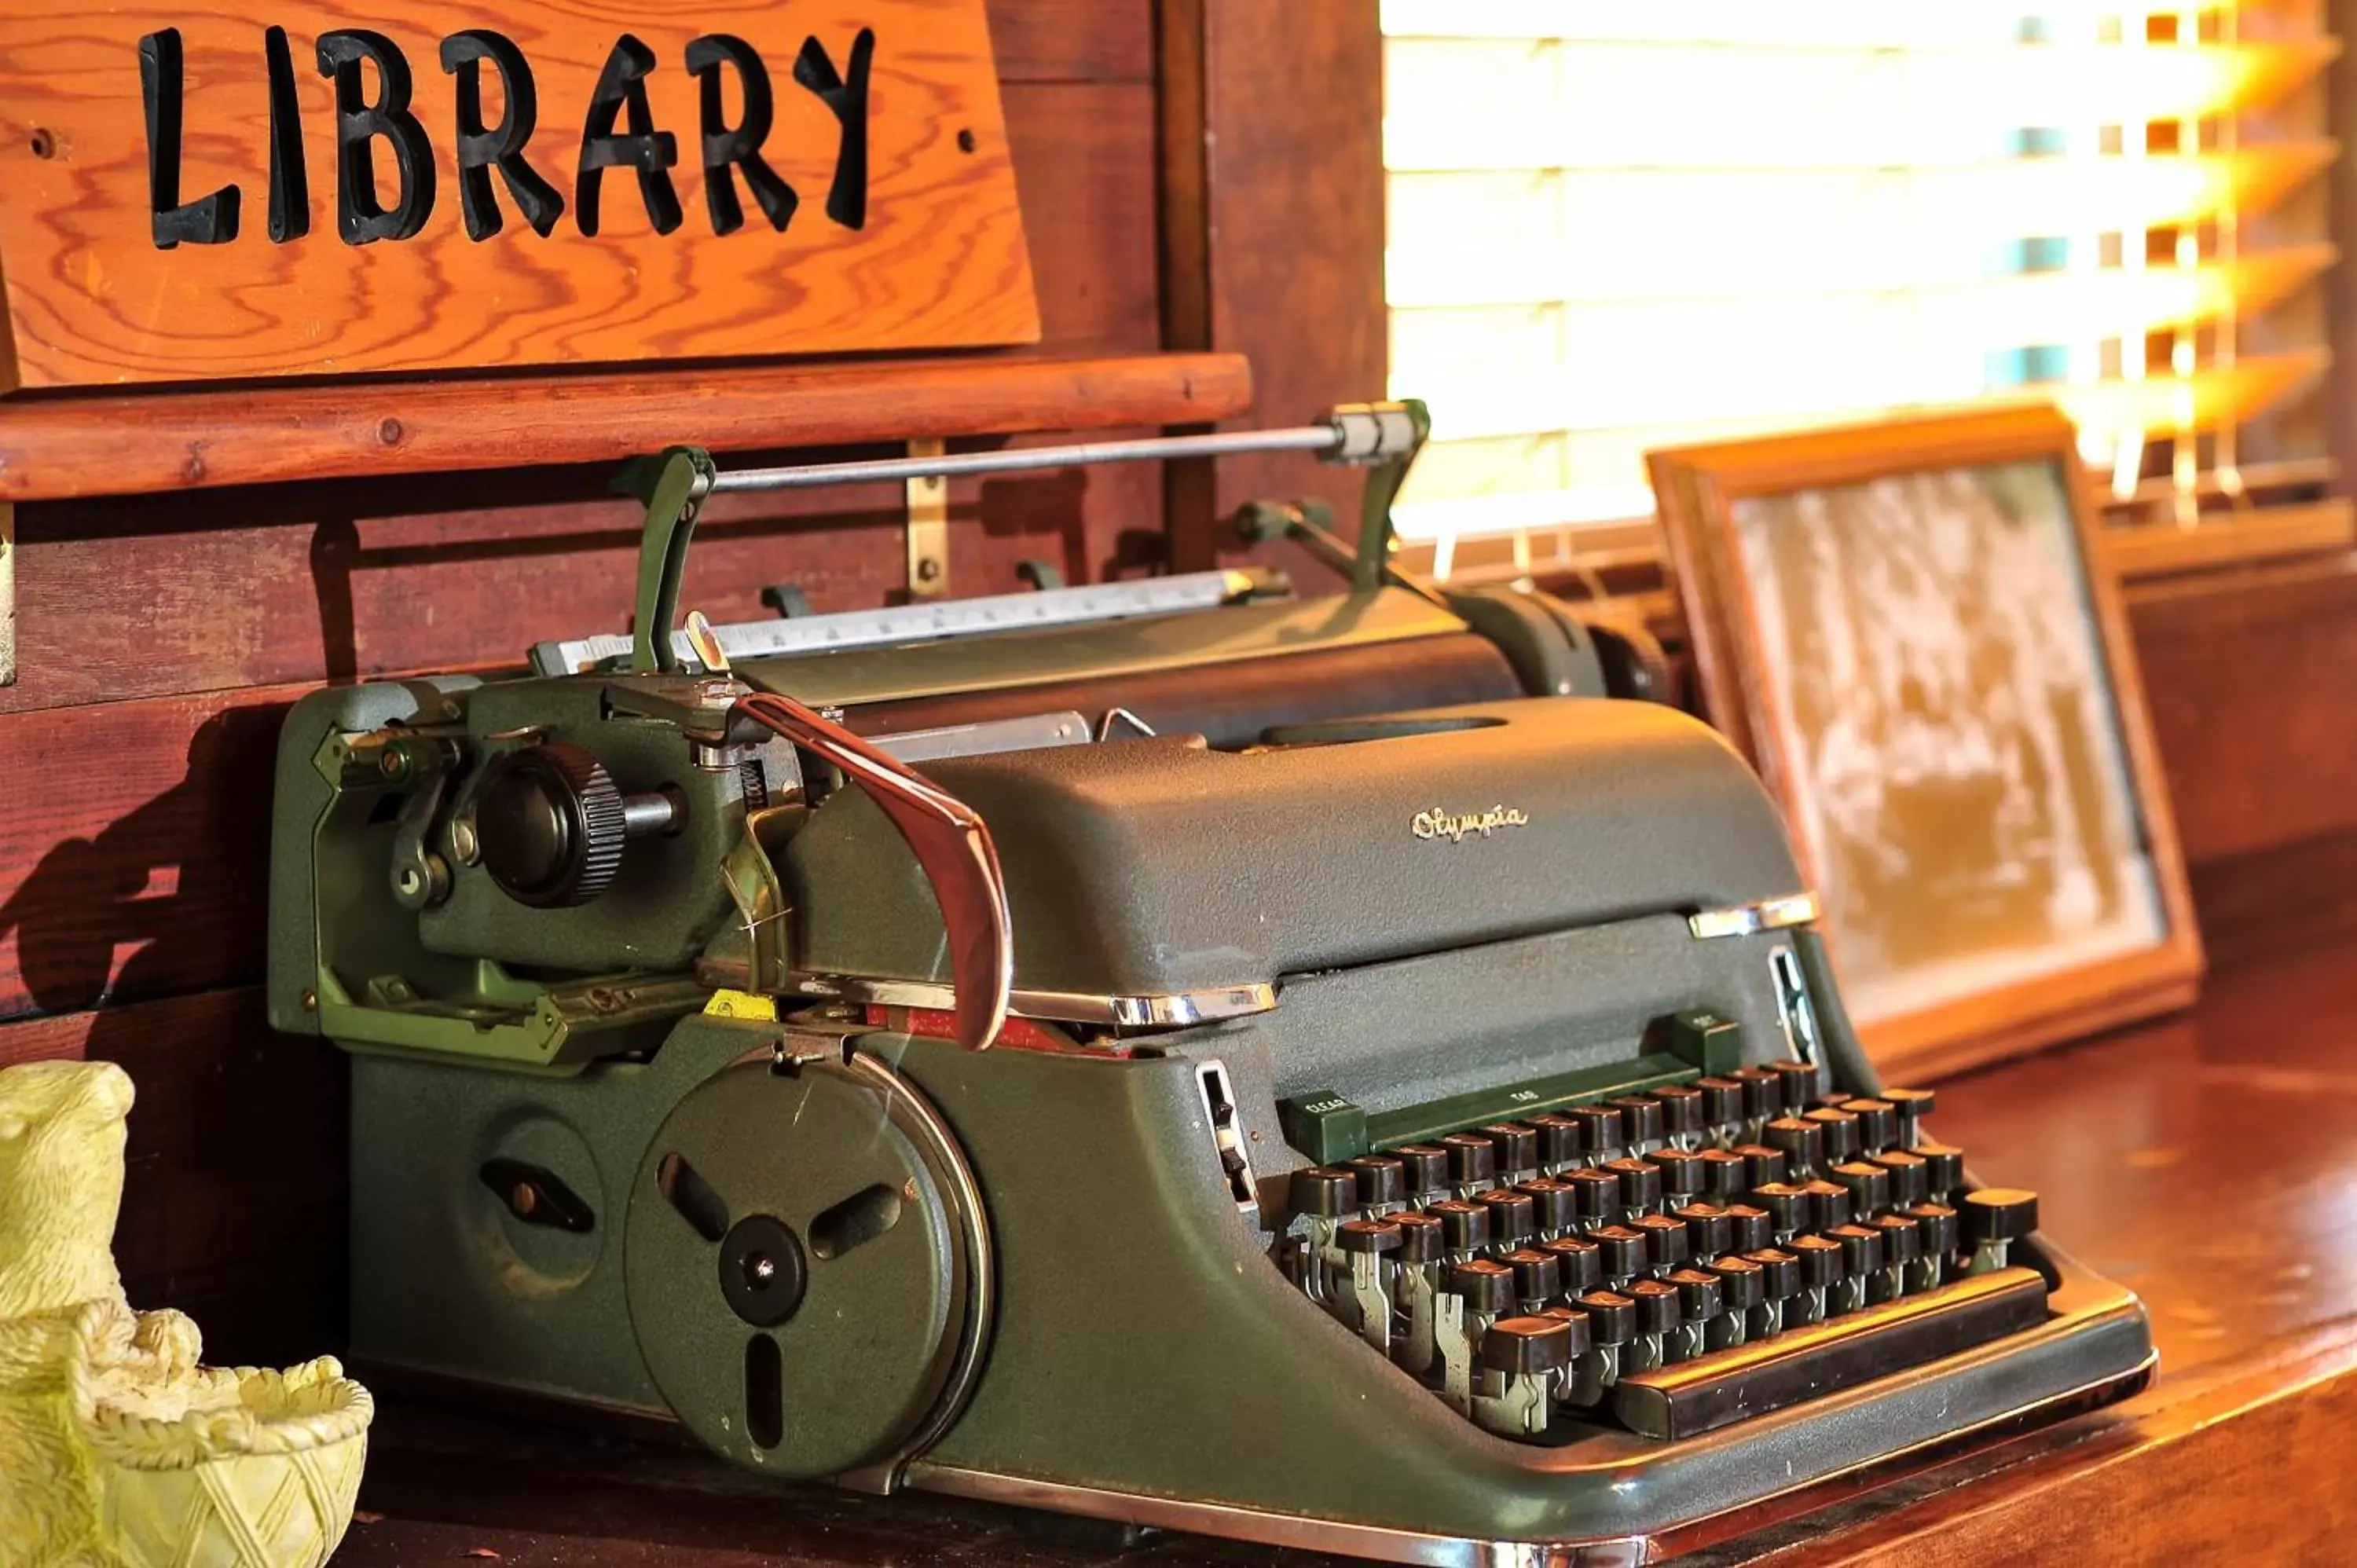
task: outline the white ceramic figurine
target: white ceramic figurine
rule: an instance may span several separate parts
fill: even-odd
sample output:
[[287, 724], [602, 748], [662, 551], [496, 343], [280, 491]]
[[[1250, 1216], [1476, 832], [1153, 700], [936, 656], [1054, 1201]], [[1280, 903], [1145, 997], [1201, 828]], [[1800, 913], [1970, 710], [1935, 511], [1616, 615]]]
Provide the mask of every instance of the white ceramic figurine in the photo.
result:
[[130, 1078], [111, 1063], [38, 1062], [0, 1069], [0, 1568], [314, 1568], [332, 1552], [350, 1520], [372, 1408], [367, 1393], [328, 1359], [285, 1372], [199, 1368], [200, 1336], [192, 1320], [172, 1310], [134, 1314], [125, 1301], [110, 1247], [123, 1190], [126, 1118], [134, 1099]]

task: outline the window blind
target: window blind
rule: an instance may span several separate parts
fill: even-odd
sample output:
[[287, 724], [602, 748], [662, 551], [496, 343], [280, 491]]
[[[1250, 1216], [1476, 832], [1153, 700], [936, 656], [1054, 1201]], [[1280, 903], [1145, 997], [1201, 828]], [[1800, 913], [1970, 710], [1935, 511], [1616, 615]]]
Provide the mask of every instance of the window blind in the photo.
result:
[[2061, 3], [2011, 6], [1936, 0], [1383, 0], [1392, 390], [1432, 403], [1436, 434], [1398, 509], [1404, 536], [1435, 542], [1445, 572], [1456, 541], [1650, 518], [1642, 454], [1653, 446], [1997, 398], [2053, 397], [2082, 426], [2083, 452], [2124, 501], [2143, 498], [2179, 521], [2326, 478], [2320, 391], [2330, 359], [2319, 279], [2332, 263], [2319, 175], [2338, 151], [2323, 133], [2322, 72], [2338, 52], [2314, 2], [2157, 10]]

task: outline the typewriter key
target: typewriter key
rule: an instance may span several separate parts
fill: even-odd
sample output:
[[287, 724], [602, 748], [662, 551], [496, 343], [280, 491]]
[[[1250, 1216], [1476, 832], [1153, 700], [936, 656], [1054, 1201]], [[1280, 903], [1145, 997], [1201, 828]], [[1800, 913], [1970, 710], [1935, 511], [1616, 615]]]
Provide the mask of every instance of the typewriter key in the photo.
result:
[[1488, 1211], [1491, 1245], [1501, 1252], [1523, 1245], [1535, 1236], [1534, 1204], [1531, 1195], [1509, 1188], [1491, 1188], [1475, 1194], [1472, 1201]]
[[1611, 1173], [1620, 1183], [1620, 1203], [1624, 1214], [1632, 1218], [1640, 1214], [1656, 1212], [1661, 1208], [1664, 1195], [1663, 1168], [1645, 1158], [1630, 1157], [1609, 1161], [1603, 1168]]
[[1628, 1223], [1629, 1229], [1645, 1236], [1650, 1272], [1657, 1276], [1663, 1275], [1688, 1262], [1693, 1255], [1686, 1224], [1682, 1220], [1662, 1213], [1635, 1216]]
[[1916, 1144], [1911, 1151], [1925, 1162], [1929, 1201], [1953, 1205], [1963, 1182], [1963, 1151], [1953, 1146], [1924, 1139]]
[[1703, 1120], [1717, 1147], [1726, 1148], [1738, 1140], [1744, 1121], [1745, 1084], [1738, 1079], [1723, 1075], [1699, 1079], [1695, 1086], [1701, 1095]]
[[1764, 1271], [1760, 1263], [1739, 1256], [1730, 1255], [1715, 1259], [1703, 1266], [1717, 1279], [1725, 1297], [1727, 1311], [1713, 1326], [1705, 1349], [1715, 1350], [1746, 1343], [1756, 1332], [1766, 1332], [1760, 1317], [1765, 1304]]
[[1799, 1263], [1800, 1288], [1786, 1304], [1785, 1326], [1822, 1322], [1832, 1307], [1831, 1293], [1840, 1283], [1844, 1275], [1843, 1249], [1839, 1241], [1813, 1234], [1794, 1237], [1781, 1249], [1792, 1256]]
[[1620, 1290], [1646, 1272], [1649, 1262], [1649, 1240], [1645, 1234], [1622, 1225], [1609, 1225], [1590, 1230], [1586, 1238], [1598, 1248], [1604, 1278], [1614, 1290]]
[[1339, 1220], [1355, 1216], [1359, 1209], [1358, 1181], [1355, 1172], [1339, 1167], [1311, 1166], [1293, 1171], [1289, 1184], [1291, 1206], [1296, 1215]]
[[1587, 1322], [1590, 1353], [1577, 1361], [1566, 1400], [1575, 1405], [1590, 1406], [1598, 1403], [1621, 1373], [1624, 1349], [1635, 1335], [1636, 1309], [1633, 1300], [1615, 1292], [1595, 1291], [1577, 1297], [1573, 1305]]
[[1749, 1203], [1727, 1205], [1725, 1209], [1730, 1229], [1729, 1251], [1746, 1252], [1772, 1245], [1775, 1238], [1772, 1217], [1763, 1208]]
[[1783, 1081], [1772, 1069], [1760, 1066], [1745, 1066], [1727, 1075], [1744, 1086], [1744, 1133], [1747, 1141], [1758, 1142], [1764, 1123], [1784, 1114], [1787, 1109], [1783, 1096]]
[[1447, 1153], [1449, 1182], [1459, 1197], [1470, 1197], [1473, 1193], [1495, 1185], [1497, 1145], [1483, 1134], [1461, 1133], [1448, 1134], [1437, 1141]]
[[1878, 1165], [1862, 1160], [1836, 1165], [1831, 1173], [1832, 1180], [1848, 1190], [1853, 1215], [1863, 1218], [1879, 1214], [1891, 1208], [1891, 1175]]
[[1534, 1231], [1539, 1238], [1547, 1239], [1561, 1235], [1577, 1228], [1578, 1221], [1575, 1189], [1564, 1182], [1547, 1177], [1538, 1177], [1518, 1184], [1514, 1190], [1532, 1199]]
[[1727, 1204], [1748, 1191], [1750, 1185], [1749, 1164], [1743, 1155], [1729, 1149], [1715, 1148], [1705, 1150], [1697, 1156], [1702, 1163], [1701, 1196], [1713, 1203]]
[[1437, 1344], [1443, 1369], [1443, 1395], [1461, 1414], [1470, 1414], [1475, 1386], [1475, 1362], [1481, 1337], [1492, 1322], [1513, 1308], [1513, 1271], [1491, 1260], [1479, 1259], [1448, 1267], [1437, 1302]]
[[1803, 1113], [1802, 1119], [1818, 1125], [1823, 1131], [1824, 1168], [1856, 1160], [1861, 1152], [1861, 1125], [1859, 1117], [1845, 1107], [1821, 1106]]
[[1849, 1189], [1839, 1184], [1827, 1180], [1818, 1179], [1803, 1184], [1803, 1190], [1812, 1197], [1812, 1227], [1822, 1233], [1850, 1223], [1857, 1217]]
[[1912, 1150], [1921, 1140], [1920, 1119], [1932, 1112], [1935, 1101], [1934, 1091], [1909, 1089], [1889, 1089], [1878, 1097], [1893, 1106], [1898, 1118], [1898, 1146]]
[[1883, 1168], [1889, 1176], [1890, 1207], [1903, 1209], [1928, 1199], [1928, 1165], [1919, 1155], [1904, 1150], [1892, 1150], [1868, 1157], [1868, 1162]]
[[1448, 1170], [1448, 1151], [1437, 1144], [1418, 1144], [1395, 1147], [1389, 1154], [1402, 1164], [1405, 1201], [1419, 1205], [1448, 1195], [1445, 1190]]
[[1343, 1163], [1356, 1176], [1361, 1204], [1371, 1216], [1381, 1217], [1404, 1205], [1406, 1199], [1405, 1169], [1403, 1160], [1388, 1155], [1365, 1155]]
[[1791, 1158], [1783, 1149], [1754, 1143], [1736, 1145], [1729, 1153], [1741, 1156], [1745, 1168], [1744, 1190], [1749, 1191], [1771, 1184], [1794, 1180]]
[[1592, 1240], [1571, 1237], [1562, 1237], [1540, 1243], [1539, 1250], [1555, 1257], [1562, 1275], [1564, 1295], [1574, 1296], [1602, 1286], [1604, 1279], [1600, 1247]]
[[1628, 1141], [1623, 1116], [1620, 1110], [1609, 1104], [1571, 1106], [1564, 1114], [1580, 1123], [1583, 1131], [1583, 1150], [1591, 1165], [1600, 1165], [1609, 1158], [1618, 1156], [1626, 1147]]
[[1524, 1247], [1501, 1254], [1498, 1260], [1513, 1272], [1515, 1297], [1524, 1311], [1535, 1313], [1543, 1308], [1549, 1300], [1562, 1294], [1563, 1278], [1559, 1261], [1551, 1251]]
[[1811, 1064], [1792, 1058], [1768, 1064], [1779, 1081], [1782, 1114], [1796, 1117], [1817, 1102], [1821, 1080], [1818, 1069]]
[[1816, 1207], [1813, 1197], [1804, 1186], [1780, 1182], [1762, 1185], [1751, 1194], [1753, 1205], [1769, 1213], [1775, 1239], [1780, 1244], [1788, 1241], [1795, 1235], [1814, 1229]]
[[1897, 1112], [1894, 1106], [1883, 1101], [1872, 1099], [1854, 1099], [1843, 1101], [1840, 1108], [1857, 1118], [1861, 1153], [1869, 1155], [1879, 1154], [1893, 1146], [1897, 1137]]
[[1824, 1168], [1824, 1129], [1818, 1123], [1790, 1115], [1768, 1122], [1762, 1130], [1763, 1143], [1785, 1154], [1790, 1168], [1790, 1180], [1804, 1180]]
[[1501, 1122], [1483, 1126], [1478, 1132], [1497, 1144], [1496, 1165], [1501, 1176], [1512, 1180], [1535, 1176], [1539, 1168], [1538, 1136], [1535, 1129], [1517, 1122]]
[[1641, 1156], [1661, 1146], [1665, 1136], [1663, 1108], [1659, 1101], [1645, 1095], [1625, 1095], [1606, 1100], [1605, 1106], [1620, 1110], [1623, 1118], [1629, 1154]]
[[1669, 1336], [1677, 1326], [1681, 1318], [1678, 1288], [1663, 1281], [1648, 1279], [1635, 1282], [1624, 1292], [1635, 1308], [1636, 1330], [1624, 1362], [1627, 1369], [1649, 1370], [1665, 1364]]
[[1831, 1311], [1844, 1314], [1859, 1310], [1868, 1303], [1871, 1277], [1878, 1273], [1884, 1263], [1883, 1238], [1878, 1231], [1857, 1224], [1845, 1224], [1826, 1230], [1823, 1238], [1836, 1242], [1841, 1250], [1843, 1278], [1835, 1291]]
[[1960, 1240], [1959, 1217], [1955, 1209], [1945, 1205], [1927, 1202], [1911, 1206], [1904, 1212], [1918, 1223], [1921, 1239], [1915, 1289], [1928, 1289], [1952, 1277], [1955, 1268], [1954, 1261]]
[[1672, 1147], [1690, 1150], [1698, 1147], [1705, 1122], [1704, 1095], [1699, 1089], [1684, 1085], [1656, 1087], [1651, 1097], [1659, 1104], [1666, 1143]]
[[1489, 1246], [1491, 1240], [1491, 1212], [1484, 1207], [1466, 1200], [1446, 1199], [1429, 1205], [1424, 1212], [1441, 1222], [1444, 1251], [1453, 1260], [1462, 1262]]
[[1671, 1146], [1649, 1157], [1661, 1172], [1665, 1201], [1674, 1207], [1690, 1201], [1702, 1193], [1706, 1167], [1702, 1155]]
[[1610, 1171], [1596, 1167], [1584, 1167], [1568, 1172], [1561, 1180], [1573, 1190], [1576, 1215], [1582, 1229], [1616, 1222], [1621, 1213], [1620, 1187], [1618, 1176]]
[[1717, 1205], [1696, 1202], [1674, 1209], [1671, 1217], [1680, 1220], [1686, 1229], [1689, 1259], [1700, 1261], [1715, 1258], [1727, 1251], [1732, 1239], [1732, 1230], [1727, 1212]]
[[1580, 1165], [1584, 1155], [1583, 1125], [1577, 1119], [1557, 1112], [1546, 1112], [1528, 1119], [1537, 1135], [1540, 1165], [1548, 1175], [1560, 1176], [1565, 1171]]
[[1294, 1171], [1288, 1183], [1291, 1207], [1302, 1230], [1307, 1252], [1303, 1283], [1313, 1300], [1340, 1312], [1349, 1268], [1335, 1238], [1340, 1224], [1359, 1215], [1358, 1186], [1355, 1172], [1337, 1167], [1311, 1166]]
[[1573, 1332], [1567, 1322], [1551, 1317], [1526, 1316], [1503, 1319], [1491, 1326], [1482, 1339], [1480, 1356], [1485, 1383], [1496, 1386], [1494, 1393], [1487, 1389], [1474, 1401], [1476, 1420], [1485, 1428], [1509, 1437], [1535, 1437], [1544, 1433], [1551, 1418], [1555, 1391], [1571, 1366], [1576, 1354]]
[[1780, 1333], [1789, 1321], [1790, 1304], [1803, 1288], [1802, 1266], [1796, 1254], [1781, 1249], [1770, 1248], [1752, 1251], [1744, 1257], [1760, 1267], [1763, 1295], [1761, 1310], [1753, 1322], [1754, 1337]]
[[1986, 1187], [1967, 1194], [1959, 1208], [1964, 1240], [1975, 1251], [1967, 1272], [1977, 1274], [2007, 1267], [2010, 1244], [2026, 1239], [2038, 1228], [2037, 1195], [2026, 1189]]
[[1726, 1311], [1725, 1289], [1717, 1274], [1706, 1269], [1688, 1267], [1673, 1272], [1665, 1282], [1676, 1287], [1681, 1322], [1667, 1338], [1665, 1359], [1673, 1363], [1695, 1359], [1709, 1348], [1712, 1337], [1725, 1338], [1725, 1327], [1718, 1325]]
[[1921, 1237], [1919, 1221], [1900, 1213], [1884, 1213], [1864, 1222], [1867, 1228], [1878, 1231], [1882, 1237], [1883, 1268], [1869, 1290], [1870, 1302], [1890, 1301], [1911, 1292], [1913, 1270], [1921, 1256]]
[[1405, 1369], [1419, 1376], [1430, 1369], [1435, 1352], [1435, 1313], [1443, 1250], [1441, 1220], [1426, 1213], [1406, 1213], [1393, 1218], [1401, 1236], [1394, 1281], [1394, 1295], [1398, 1310], [1393, 1350], [1394, 1359]]

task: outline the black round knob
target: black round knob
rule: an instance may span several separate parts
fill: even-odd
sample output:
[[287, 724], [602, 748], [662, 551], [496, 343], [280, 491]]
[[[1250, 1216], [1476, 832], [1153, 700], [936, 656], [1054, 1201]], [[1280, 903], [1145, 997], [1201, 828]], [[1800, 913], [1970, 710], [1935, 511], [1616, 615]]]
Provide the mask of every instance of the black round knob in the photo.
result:
[[1426, 1213], [1404, 1213], [1391, 1218], [1400, 1231], [1399, 1262], [1407, 1263], [1427, 1263], [1437, 1261], [1443, 1254], [1444, 1241], [1440, 1220]]
[[1537, 1316], [1519, 1316], [1499, 1320], [1483, 1335], [1481, 1359], [1484, 1369], [1507, 1375], [1542, 1375], [1567, 1368], [1575, 1356], [1572, 1331], [1566, 1320]]
[[1562, 1294], [1563, 1283], [1560, 1262], [1552, 1252], [1531, 1248], [1519, 1248], [1500, 1255], [1498, 1260], [1513, 1271], [1515, 1294], [1518, 1299], [1528, 1302], [1543, 1301]]
[[748, 1326], [764, 1328], [775, 1327], [791, 1319], [803, 1301], [807, 1282], [807, 1264], [797, 1235], [785, 1223], [770, 1216], [756, 1214], [739, 1220], [724, 1235], [719, 1251], [718, 1270], [721, 1292], [730, 1307]]
[[1449, 1181], [1459, 1187], [1485, 1187], [1495, 1180], [1497, 1146], [1489, 1137], [1477, 1133], [1452, 1133], [1440, 1138], [1437, 1143], [1447, 1153]]
[[1635, 1306], [1637, 1330], [1640, 1335], [1661, 1336], [1678, 1325], [1681, 1316], [1679, 1292], [1676, 1286], [1655, 1279], [1634, 1282], [1624, 1293]]
[[1636, 1311], [1634, 1304], [1628, 1296], [1616, 1292], [1595, 1291], [1578, 1296], [1573, 1304], [1588, 1320], [1591, 1340], [1596, 1345], [1608, 1347], [1626, 1343], [1635, 1333]]
[[475, 822], [481, 863], [496, 886], [514, 900], [537, 908], [584, 905], [610, 886], [619, 868], [629, 830], [622, 795], [603, 764], [586, 748], [562, 741], [503, 752], [488, 764], [476, 792]]
[[1599, 1248], [1596, 1241], [1564, 1236], [1541, 1244], [1539, 1250], [1556, 1257], [1562, 1276], [1564, 1294], [1575, 1295], [1601, 1286], [1604, 1276]]
[[1401, 1228], [1389, 1219], [1351, 1220], [1338, 1228], [1337, 1240], [1345, 1252], [1378, 1255], [1398, 1251], [1404, 1242]]
[[1361, 1202], [1366, 1205], [1403, 1203], [1405, 1199], [1405, 1169], [1403, 1162], [1393, 1155], [1367, 1155], [1348, 1160], [1345, 1165], [1356, 1175]]
[[1489, 1211], [1491, 1238], [1494, 1244], [1511, 1247], [1530, 1240], [1535, 1234], [1534, 1204], [1530, 1195], [1509, 1188], [1497, 1188], [1478, 1192], [1472, 1200]]
[[1289, 1184], [1290, 1205], [1295, 1213], [1338, 1219], [1358, 1213], [1360, 1207], [1356, 1173], [1343, 1167], [1311, 1166], [1293, 1171]]
[[1975, 1190], [1965, 1197], [1961, 1208], [1964, 1238], [1976, 1244], [1983, 1241], [2015, 1241], [2029, 1237], [2038, 1227], [2037, 1196], [2027, 1189], [1991, 1187]]
[[1748, 1252], [1772, 1245], [1774, 1233], [1773, 1219], [1765, 1209], [1750, 1204], [1727, 1205], [1725, 1210], [1730, 1228], [1729, 1250], [1738, 1253]]
[[1463, 1298], [1469, 1310], [1494, 1314], [1510, 1310], [1514, 1303], [1514, 1273], [1505, 1264], [1481, 1258], [1451, 1266], [1447, 1278], [1446, 1290]]
[[1489, 1210], [1479, 1204], [1452, 1199], [1433, 1203], [1425, 1211], [1440, 1221], [1446, 1250], [1453, 1254], [1476, 1251], [1488, 1245], [1491, 1240]]
[[1421, 1201], [1426, 1196], [1442, 1187], [1447, 1180], [1448, 1151], [1435, 1144], [1420, 1144], [1401, 1146], [1391, 1150], [1391, 1156], [1402, 1162], [1405, 1189], [1412, 1201]]

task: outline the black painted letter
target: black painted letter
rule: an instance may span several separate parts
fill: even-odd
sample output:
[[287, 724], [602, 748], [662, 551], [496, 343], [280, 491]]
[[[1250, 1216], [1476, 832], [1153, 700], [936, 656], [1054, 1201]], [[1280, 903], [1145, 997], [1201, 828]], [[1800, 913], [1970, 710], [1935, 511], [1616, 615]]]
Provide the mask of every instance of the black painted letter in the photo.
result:
[[828, 216], [839, 225], [855, 230], [864, 228], [867, 183], [867, 150], [868, 88], [875, 42], [873, 29], [862, 27], [852, 45], [848, 81], [839, 75], [829, 55], [815, 37], [807, 38], [794, 66], [794, 79], [827, 104], [838, 121], [840, 134], [836, 164], [826, 206]]
[[169, 251], [180, 243], [220, 244], [234, 241], [237, 231], [242, 191], [233, 183], [185, 206], [179, 200], [183, 86], [181, 38], [177, 29], [168, 27], [141, 38], [138, 48], [147, 135], [152, 238], [156, 248]]
[[282, 243], [307, 235], [310, 225], [307, 178], [291, 51], [285, 29], [273, 25], [265, 31], [265, 61], [268, 90], [270, 152], [268, 231], [272, 242]]
[[[798, 207], [799, 194], [767, 165], [759, 152], [772, 126], [773, 101], [768, 72], [758, 53], [741, 38], [727, 35], [708, 35], [693, 39], [686, 50], [686, 68], [699, 79], [702, 146], [707, 203], [716, 234], [727, 235], [741, 227], [745, 219], [736, 192], [732, 166], [741, 166], [748, 187], [775, 231], [785, 232]], [[721, 66], [733, 66], [741, 82], [744, 108], [741, 123], [733, 128], [725, 122]]]
[[[439, 48], [442, 69], [457, 77], [457, 157], [462, 213], [469, 238], [479, 242], [500, 232], [503, 222], [490, 173], [496, 166], [528, 224], [544, 239], [550, 234], [565, 207], [563, 199], [531, 166], [522, 152], [536, 127], [536, 91], [528, 62], [515, 43], [492, 31], [470, 29], [445, 38]], [[490, 131], [483, 126], [479, 70], [483, 60], [489, 60], [500, 74], [505, 108], [501, 124]]]
[[[576, 198], [576, 222], [582, 235], [594, 237], [598, 231], [600, 182], [605, 168], [629, 167], [636, 171], [640, 191], [656, 233], [668, 234], [680, 226], [683, 214], [667, 171], [678, 160], [675, 137], [655, 130], [643, 80], [654, 65], [654, 57], [643, 43], [627, 32], [616, 41], [594, 91], [586, 119], [579, 157]], [[627, 109], [629, 134], [615, 134], [616, 118]]]
[[[413, 82], [405, 57], [388, 37], [365, 29], [340, 29], [321, 35], [317, 47], [319, 72], [334, 81], [338, 114], [339, 230], [344, 242], [357, 246], [382, 239], [406, 239], [419, 232], [430, 215], [435, 197], [435, 169], [430, 143], [422, 125], [409, 109]], [[399, 198], [390, 209], [378, 200], [371, 143], [382, 136], [392, 147], [399, 180]], [[371, 105], [364, 101], [361, 60], [374, 64], [380, 80], [379, 102]]]

